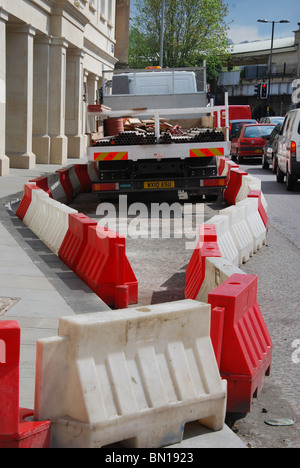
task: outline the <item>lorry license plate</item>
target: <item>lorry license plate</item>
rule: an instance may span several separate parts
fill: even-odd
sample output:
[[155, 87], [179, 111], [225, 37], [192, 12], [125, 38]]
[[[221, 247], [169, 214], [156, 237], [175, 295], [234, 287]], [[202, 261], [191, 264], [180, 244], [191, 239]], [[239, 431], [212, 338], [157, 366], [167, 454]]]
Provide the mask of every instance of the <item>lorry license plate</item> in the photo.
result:
[[173, 181], [152, 181], [148, 182], [144, 182], [144, 188], [147, 189], [168, 189], [175, 188], [175, 182]]
[[262, 154], [262, 149], [256, 149], [255, 152], [256, 153], [258, 154]]

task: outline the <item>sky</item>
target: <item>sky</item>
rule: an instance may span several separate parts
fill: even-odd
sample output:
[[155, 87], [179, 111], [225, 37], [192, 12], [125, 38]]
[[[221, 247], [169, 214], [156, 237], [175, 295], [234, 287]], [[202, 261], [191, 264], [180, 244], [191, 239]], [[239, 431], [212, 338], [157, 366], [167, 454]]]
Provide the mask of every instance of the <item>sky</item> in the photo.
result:
[[[284, 38], [294, 36], [293, 31], [298, 30], [298, 20], [300, 23], [300, 0], [224, 0], [224, 4], [228, 3], [229, 13], [227, 19], [230, 29], [228, 36], [234, 43], [238, 43], [246, 41], [252, 41], [268, 39], [271, 37], [272, 24], [258, 23], [257, 19], [265, 19], [269, 21], [279, 21], [283, 19], [291, 20], [289, 24], [275, 24], [275, 38]], [[134, 15], [136, 0], [131, 0], [131, 15]]]

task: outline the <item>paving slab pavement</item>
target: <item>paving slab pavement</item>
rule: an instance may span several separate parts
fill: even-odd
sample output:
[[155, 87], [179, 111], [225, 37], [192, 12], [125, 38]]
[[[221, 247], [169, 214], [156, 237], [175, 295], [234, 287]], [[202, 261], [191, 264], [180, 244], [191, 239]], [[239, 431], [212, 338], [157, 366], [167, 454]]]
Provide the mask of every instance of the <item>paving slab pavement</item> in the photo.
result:
[[[63, 316], [109, 310], [108, 306], [96, 295], [54, 254], [24, 225], [15, 214], [18, 205], [23, 193], [23, 187], [31, 179], [38, 176], [54, 172], [64, 166], [38, 165], [33, 170], [11, 169], [8, 176], [0, 178], [0, 320], [17, 320], [21, 328], [20, 383], [20, 407], [34, 409], [35, 364], [36, 356], [36, 340], [57, 335], [59, 318]], [[191, 425], [187, 431], [186, 437], [180, 444], [176, 444], [176, 448], [245, 448], [244, 444], [226, 425], [222, 431], [212, 432], [202, 427]], [[69, 160], [67, 165], [78, 163], [78, 160]]]

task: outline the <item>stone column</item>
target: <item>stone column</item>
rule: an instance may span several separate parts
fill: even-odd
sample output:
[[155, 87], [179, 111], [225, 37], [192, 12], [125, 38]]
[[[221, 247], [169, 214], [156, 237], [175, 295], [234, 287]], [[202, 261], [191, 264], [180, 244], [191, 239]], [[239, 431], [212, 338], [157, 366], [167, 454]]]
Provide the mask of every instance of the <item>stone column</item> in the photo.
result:
[[16, 168], [21, 168], [30, 169], [35, 167], [36, 158], [32, 150], [32, 132], [33, 110], [33, 52], [35, 29], [29, 25], [9, 24], [7, 27], [7, 80], [6, 85], [7, 95], [6, 118], [6, 153], [10, 160], [10, 166]]
[[116, 0], [116, 16], [115, 33], [116, 37], [115, 56], [119, 61], [116, 65], [116, 68], [124, 68], [128, 67], [128, 55], [129, 33], [129, 28], [130, 6], [130, 0]]
[[37, 36], [35, 40], [34, 49], [34, 79], [33, 108], [33, 151], [36, 156], [36, 162], [40, 164], [50, 164], [50, 137], [48, 133], [49, 121], [49, 89], [50, 67], [50, 50], [51, 38], [46, 36]]
[[85, 68], [84, 70], [84, 74], [83, 78], [84, 82], [83, 84], [84, 90], [84, 94], [83, 113], [83, 134], [84, 134], [86, 138], [87, 144], [88, 146], [88, 142], [87, 135], [89, 126], [87, 120], [87, 107], [89, 103], [89, 97], [88, 92], [89, 94], [88, 85], [88, 77], [89, 73]]
[[[87, 82], [88, 100], [88, 104], [96, 104], [97, 102], [97, 91], [99, 87], [99, 84], [100, 76], [96, 75], [92, 73], [89, 73], [87, 77]], [[90, 130], [92, 133], [97, 131], [97, 129], [95, 123], [95, 118], [90, 116], [89, 120]]]
[[49, 91], [49, 125], [50, 147], [50, 163], [62, 165], [67, 164], [68, 140], [65, 134], [65, 121], [66, 87], [66, 52], [68, 45], [67, 41], [63, 38], [52, 38], [50, 49], [50, 68]]
[[4, 176], [9, 174], [9, 159], [6, 155], [6, 90], [6, 21], [8, 21], [8, 16], [6, 12], [0, 7], [0, 176]]
[[84, 93], [83, 84], [83, 64], [84, 54], [81, 50], [75, 49], [69, 49], [67, 55], [67, 75], [66, 102], [66, 135], [68, 138], [68, 158], [83, 158], [85, 154], [86, 144], [86, 139], [83, 133], [83, 107], [84, 103], [83, 98]]

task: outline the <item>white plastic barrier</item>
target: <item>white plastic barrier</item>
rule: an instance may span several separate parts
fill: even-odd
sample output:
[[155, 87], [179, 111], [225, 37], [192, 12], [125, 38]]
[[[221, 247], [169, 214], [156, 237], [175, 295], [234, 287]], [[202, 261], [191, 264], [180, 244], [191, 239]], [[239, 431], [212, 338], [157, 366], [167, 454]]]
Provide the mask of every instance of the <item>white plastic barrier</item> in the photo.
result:
[[221, 174], [219, 175], [223, 176], [227, 176], [230, 170], [230, 167], [228, 163], [229, 159], [228, 161], [226, 158], [224, 168]]
[[71, 182], [74, 192], [74, 198], [78, 196], [81, 192], [81, 184], [79, 179], [76, 173], [76, 170], [75, 165], [69, 167], [69, 178]]
[[217, 239], [218, 245], [222, 255], [224, 257], [234, 264], [235, 266], [239, 266], [239, 253], [237, 247], [230, 231], [229, 217], [224, 215], [214, 215], [206, 224], [212, 224], [216, 226]]
[[88, 164], [88, 173], [92, 182], [97, 182], [99, 180], [99, 176], [96, 169], [95, 165], [96, 163], [91, 162], [89, 163]]
[[229, 167], [227, 163], [225, 161], [225, 165], [223, 170], [221, 174], [219, 175], [222, 176], [227, 176], [229, 171]]
[[239, 169], [238, 163], [237, 165], [234, 161], [233, 161], [227, 158], [225, 158], [225, 165], [224, 170], [223, 170], [221, 175], [226, 176], [229, 178], [230, 177], [230, 173], [231, 169]]
[[30, 205], [24, 217], [23, 221], [26, 226], [30, 228], [33, 233], [39, 238], [42, 228], [43, 230], [44, 225], [47, 220], [48, 213], [47, 212], [47, 203], [50, 199], [49, 195], [41, 189], [39, 190], [32, 190], [32, 197]]
[[251, 190], [261, 190], [261, 180], [250, 175], [243, 175], [242, 178], [242, 184], [240, 189], [236, 197], [236, 203], [243, 200], [247, 198]]
[[238, 250], [239, 258], [238, 267], [249, 260], [249, 258], [253, 256], [253, 239], [251, 235], [245, 218], [246, 214], [246, 210], [245, 206], [239, 206], [235, 205], [224, 209], [219, 211], [220, 215], [228, 216], [229, 220], [229, 229], [231, 233], [233, 239]]
[[48, 206], [49, 210], [49, 218], [44, 230], [40, 238], [48, 247], [51, 251], [52, 250], [57, 256], [63, 241], [67, 233], [69, 225], [69, 214], [77, 214], [77, 211], [69, 207], [54, 200], [50, 200], [50, 202]]
[[261, 201], [264, 208], [267, 214], [268, 206], [268, 205], [265, 197], [262, 191], [261, 194]]
[[47, 193], [42, 190], [32, 190], [32, 201], [28, 209], [23, 221], [39, 239], [43, 241], [47, 247], [57, 255], [68, 229], [69, 223], [69, 214], [75, 214], [79, 212], [49, 197]]
[[234, 274], [247, 274], [231, 262], [225, 258], [221, 257], [207, 257], [205, 263], [205, 278], [200, 289], [196, 299], [197, 301], [208, 303], [208, 294], [211, 292], [225, 281]]
[[248, 176], [242, 176], [242, 185], [237, 195], [236, 199], [236, 203], [246, 199], [251, 191], [254, 190], [254, 191], [259, 190], [261, 191], [261, 200], [263, 205], [266, 212], [268, 207], [267, 202], [261, 190], [261, 180], [257, 178], [250, 175], [246, 175]]
[[53, 198], [54, 199], [62, 203], [66, 203], [67, 198], [65, 192], [61, 183], [60, 176], [58, 173], [54, 173], [47, 176], [48, 182], [48, 186], [50, 190], [51, 194]]
[[50, 233], [50, 229], [55, 219], [56, 221], [56, 215], [50, 211], [53, 205], [57, 210], [61, 206], [65, 206], [60, 203], [56, 201], [51, 198], [44, 199], [41, 197], [37, 197], [40, 198], [39, 203], [41, 206], [38, 211], [37, 219], [34, 219], [30, 227], [33, 232], [50, 248], [48, 244], [49, 244], [49, 239], [51, 239]]
[[266, 245], [267, 230], [263, 222], [258, 210], [258, 198], [248, 198], [236, 204], [239, 208], [239, 206], [245, 207], [246, 213], [245, 219], [248, 226], [249, 231], [253, 239], [253, 252], [256, 253], [264, 245]]
[[35, 407], [35, 420], [52, 420], [52, 448], [96, 448], [119, 442], [127, 446], [138, 448], [161, 447], [181, 441], [185, 423], [196, 420], [213, 430], [223, 429], [226, 409], [226, 382], [221, 380], [210, 338], [210, 305], [188, 300], [138, 308], [65, 317], [60, 320], [58, 337], [42, 339], [37, 342], [37, 357]]

